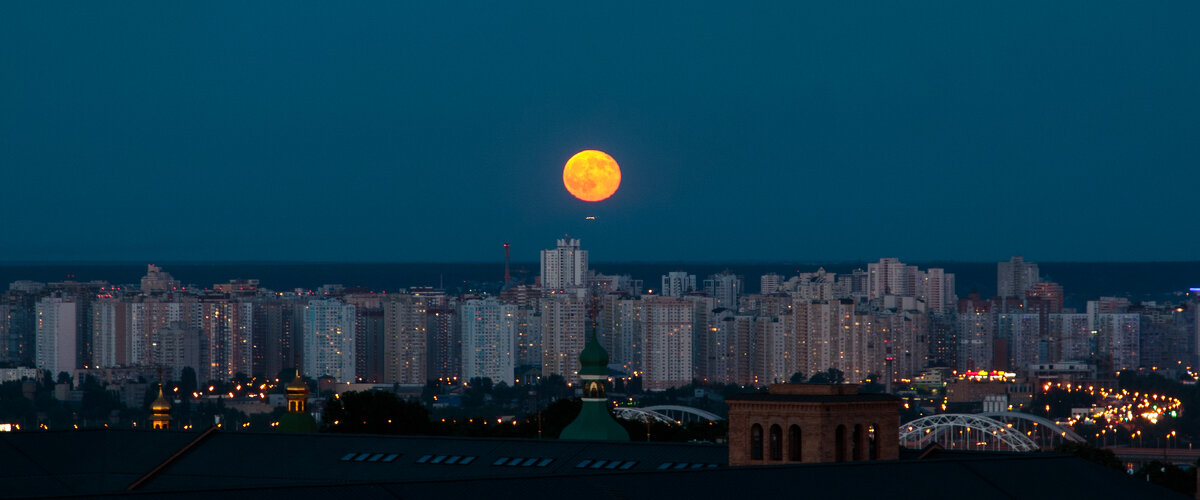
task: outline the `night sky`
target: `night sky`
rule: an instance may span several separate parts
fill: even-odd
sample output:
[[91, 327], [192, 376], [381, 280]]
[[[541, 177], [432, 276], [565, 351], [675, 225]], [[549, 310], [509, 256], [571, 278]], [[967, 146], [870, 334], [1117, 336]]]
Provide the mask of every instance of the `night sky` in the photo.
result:
[[[1200, 245], [1195, 206], [1200, 177], [1200, 5], [1194, 1], [830, 2], [546, 2], [43, 2], [0, 2], [0, 260], [125, 260], [499, 261], [503, 241], [513, 243], [514, 259], [530, 261], [565, 233], [580, 237], [594, 261], [698, 261], [851, 260], [894, 256], [911, 260], [999, 260], [1020, 252], [1032, 260], [1195, 260]], [[560, 182], [563, 163], [583, 148], [607, 151], [622, 165], [622, 186], [611, 199], [593, 205], [572, 199]]]

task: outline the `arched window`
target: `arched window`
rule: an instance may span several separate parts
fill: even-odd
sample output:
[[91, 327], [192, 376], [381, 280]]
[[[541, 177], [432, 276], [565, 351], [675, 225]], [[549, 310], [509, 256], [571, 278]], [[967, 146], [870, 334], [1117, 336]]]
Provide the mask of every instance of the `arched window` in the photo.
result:
[[753, 460], [763, 460], [763, 430], [760, 424], [754, 424], [751, 429], [750, 446], [750, 458]]
[[845, 425], [838, 425], [834, 434], [834, 440], [835, 462], [843, 462], [846, 460]]
[[873, 424], [868, 430], [868, 440], [869, 460], [879, 460], [878, 449], [878, 431], [879, 427], [878, 424]]
[[770, 459], [778, 461], [783, 459], [783, 441], [782, 430], [779, 425], [772, 425], [769, 432], [770, 454]]
[[863, 430], [863, 426], [860, 424], [855, 424], [852, 435], [852, 460], [857, 461], [863, 460], [863, 453], [865, 446], [865, 436]]
[[802, 450], [801, 431], [799, 426], [795, 425], [791, 425], [789, 429], [788, 440], [788, 460], [798, 462], [802, 461]]

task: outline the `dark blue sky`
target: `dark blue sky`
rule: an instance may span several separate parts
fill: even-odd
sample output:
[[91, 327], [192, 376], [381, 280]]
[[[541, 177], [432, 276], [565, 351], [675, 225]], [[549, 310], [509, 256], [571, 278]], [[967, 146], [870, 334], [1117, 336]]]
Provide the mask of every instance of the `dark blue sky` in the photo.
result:
[[[500, 259], [500, 243], [511, 241], [516, 260], [530, 260], [564, 233], [582, 237], [594, 260], [849, 260], [896, 256], [911, 260], [995, 260], [1020, 252], [1035, 260], [1195, 260], [1200, 243], [1195, 217], [1200, 171], [1200, 3], [1168, 0], [1156, 2], [778, 2], [749, 6], [734, 2], [616, 3], [404, 2], [0, 2], [0, 260], [176, 260], [475, 261]], [[594, 205], [573, 200], [561, 185], [562, 164], [579, 149], [604, 149], [623, 166], [623, 186], [611, 199]]]

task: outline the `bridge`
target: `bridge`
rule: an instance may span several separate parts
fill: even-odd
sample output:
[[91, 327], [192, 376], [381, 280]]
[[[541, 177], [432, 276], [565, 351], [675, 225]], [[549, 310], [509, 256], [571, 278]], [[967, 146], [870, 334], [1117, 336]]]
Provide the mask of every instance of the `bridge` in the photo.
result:
[[899, 430], [900, 445], [911, 448], [922, 448], [933, 442], [937, 442], [947, 449], [1013, 451], [1027, 452], [1053, 448], [1064, 441], [1084, 442], [1083, 438], [1070, 429], [1060, 426], [1054, 422], [1038, 416], [1016, 412], [995, 412], [983, 414], [941, 414], [924, 417], [901, 425]]
[[644, 421], [653, 420], [670, 425], [707, 421], [712, 422], [725, 420], [720, 416], [704, 410], [685, 406], [669, 405], [658, 405], [647, 407], [638, 407], [618, 406], [613, 409], [613, 414], [621, 418], [632, 420]]

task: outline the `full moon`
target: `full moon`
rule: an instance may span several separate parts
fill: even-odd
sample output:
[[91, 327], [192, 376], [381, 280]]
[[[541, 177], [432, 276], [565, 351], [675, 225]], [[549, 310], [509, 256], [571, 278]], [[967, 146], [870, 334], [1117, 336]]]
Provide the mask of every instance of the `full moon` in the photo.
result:
[[621, 179], [620, 169], [616, 161], [609, 155], [603, 152], [595, 150], [584, 150], [571, 157], [567, 162], [563, 171], [563, 182], [569, 193], [581, 200], [591, 202], [597, 202], [608, 198], [618, 190]]

